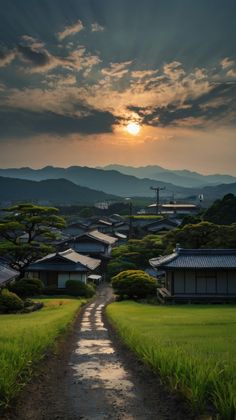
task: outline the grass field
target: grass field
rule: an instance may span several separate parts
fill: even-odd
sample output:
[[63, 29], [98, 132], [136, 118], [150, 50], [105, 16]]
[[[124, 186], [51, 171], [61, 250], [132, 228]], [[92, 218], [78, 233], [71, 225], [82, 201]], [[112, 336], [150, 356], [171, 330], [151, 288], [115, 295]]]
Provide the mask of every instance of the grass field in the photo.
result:
[[44, 302], [45, 306], [43, 309], [29, 314], [0, 315], [0, 406], [6, 406], [13, 397], [15, 396], [32, 374], [34, 367], [33, 363], [43, 357], [45, 350], [52, 346], [57, 336], [66, 329], [66, 326], [71, 322], [82, 303], [82, 300], [66, 298], [52, 298], [48, 299], [36, 299]]
[[230, 420], [236, 419], [236, 306], [231, 305], [179, 306], [156, 306], [127, 302], [115, 302], [107, 307], [107, 313], [110, 320], [117, 329], [123, 340], [138, 356], [152, 367], [154, 371], [158, 372], [171, 388], [178, 390], [187, 397], [196, 413], [206, 413], [211, 406], [219, 419]]

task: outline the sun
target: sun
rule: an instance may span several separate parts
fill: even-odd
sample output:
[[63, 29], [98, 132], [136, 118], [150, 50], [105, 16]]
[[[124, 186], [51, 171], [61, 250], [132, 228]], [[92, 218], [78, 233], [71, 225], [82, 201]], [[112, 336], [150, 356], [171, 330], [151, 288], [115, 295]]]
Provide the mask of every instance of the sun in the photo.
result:
[[139, 133], [140, 129], [141, 128], [139, 124], [134, 122], [131, 122], [127, 125], [126, 130], [127, 130], [129, 134], [133, 135], [137, 135]]

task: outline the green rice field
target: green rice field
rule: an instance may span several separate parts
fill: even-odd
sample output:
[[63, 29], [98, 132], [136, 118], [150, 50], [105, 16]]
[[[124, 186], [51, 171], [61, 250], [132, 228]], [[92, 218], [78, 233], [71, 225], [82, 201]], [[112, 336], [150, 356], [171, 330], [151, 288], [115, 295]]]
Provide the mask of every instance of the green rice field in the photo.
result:
[[52, 298], [48, 299], [36, 299], [44, 302], [44, 308], [38, 311], [26, 314], [0, 315], [0, 406], [7, 406], [9, 402], [18, 392], [29, 379], [32, 375], [34, 367], [34, 363], [42, 358], [46, 350], [52, 346], [57, 336], [65, 330], [68, 325], [73, 319], [79, 308], [83, 302], [82, 300], [66, 298]]
[[169, 306], [157, 306], [126, 301], [110, 304], [107, 309], [107, 314], [111, 322], [115, 326], [123, 340], [142, 360], [152, 367], [172, 389], [178, 390], [189, 400], [195, 413], [199, 414], [214, 413], [214, 418], [228, 420], [236, 419], [236, 306], [230, 305], [199, 305]]

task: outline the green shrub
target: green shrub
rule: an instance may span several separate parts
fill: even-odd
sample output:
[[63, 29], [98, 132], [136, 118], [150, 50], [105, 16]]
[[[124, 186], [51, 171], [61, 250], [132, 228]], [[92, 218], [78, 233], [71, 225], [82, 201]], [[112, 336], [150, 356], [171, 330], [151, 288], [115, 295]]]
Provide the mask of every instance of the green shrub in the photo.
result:
[[5, 313], [17, 312], [18, 311], [23, 309], [24, 305], [24, 304], [21, 298], [14, 293], [6, 289], [3, 289], [0, 295], [0, 312]]
[[68, 280], [66, 283], [66, 290], [69, 295], [76, 296], [81, 296], [89, 298], [93, 296], [95, 292], [95, 287], [90, 284], [86, 284], [79, 280]]
[[27, 297], [32, 296], [39, 295], [42, 293], [43, 289], [43, 284], [40, 279], [28, 278], [23, 278], [19, 280], [14, 282], [9, 288], [9, 290], [13, 292], [22, 297]]
[[24, 308], [32, 307], [34, 305], [34, 301], [28, 298], [24, 300]]
[[120, 273], [112, 278], [112, 285], [117, 295], [121, 298], [129, 298], [140, 299], [148, 297], [146, 296], [151, 296], [156, 294], [157, 284], [156, 280], [143, 271], [141, 270], [127, 270]]

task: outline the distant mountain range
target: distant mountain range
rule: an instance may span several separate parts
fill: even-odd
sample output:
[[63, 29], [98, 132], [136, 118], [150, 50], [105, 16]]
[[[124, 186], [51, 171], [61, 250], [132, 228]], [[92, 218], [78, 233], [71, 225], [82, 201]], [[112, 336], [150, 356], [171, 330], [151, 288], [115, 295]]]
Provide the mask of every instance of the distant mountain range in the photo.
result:
[[91, 205], [99, 201], [119, 200], [119, 197], [84, 187], [79, 186], [65, 179], [34, 181], [10, 178], [4, 177], [0, 177], [0, 201], [1, 203], [9, 201], [34, 201], [52, 204], [74, 204]]
[[4, 169], [0, 169], [0, 176], [38, 181], [49, 179], [66, 179], [78, 185], [104, 192], [108, 194], [115, 194], [123, 197], [136, 196], [153, 196], [153, 191], [150, 190], [150, 186], [158, 184], [161, 187], [165, 187], [166, 189], [162, 195], [170, 197], [174, 192], [179, 198], [192, 193], [187, 189], [162, 181], [158, 182], [155, 180], [146, 178], [142, 179], [130, 175], [126, 175], [114, 170], [106, 170], [94, 168], [74, 166], [67, 168], [61, 168], [48, 166], [41, 169], [22, 168]]
[[[236, 182], [230, 183], [220, 183], [220, 185], [195, 187], [183, 187], [169, 182], [148, 178], [139, 178], [132, 175], [126, 175], [115, 170], [102, 169], [74, 166], [67, 168], [61, 168], [48, 166], [41, 169], [22, 168], [4, 169], [0, 169], [0, 201], [7, 200], [22, 200], [35, 199], [48, 201], [58, 203], [73, 203], [92, 204], [97, 201], [116, 199], [120, 197], [154, 197], [154, 191], [150, 190], [151, 186], [157, 186], [165, 188], [161, 193], [161, 199], [170, 199], [191, 201], [194, 202], [197, 198], [199, 194], [204, 194], [205, 201], [207, 204], [228, 193], [236, 194]], [[228, 177], [225, 175], [213, 175], [210, 177]], [[197, 176], [205, 178], [204, 175], [196, 174]], [[188, 171], [187, 173], [195, 174]], [[229, 176], [229, 178], [236, 179]]]
[[111, 164], [106, 166], [100, 169], [111, 170], [115, 170], [127, 175], [131, 175], [140, 178], [149, 178], [160, 181], [165, 182], [172, 183], [179, 186], [191, 188], [196, 187], [202, 187], [206, 186], [223, 184], [232, 183], [236, 182], [236, 177], [229, 175], [214, 174], [210, 175], [205, 175], [187, 170], [171, 170], [163, 168], [157, 165], [152, 165], [141, 167], [135, 167], [119, 165], [115, 164]]

